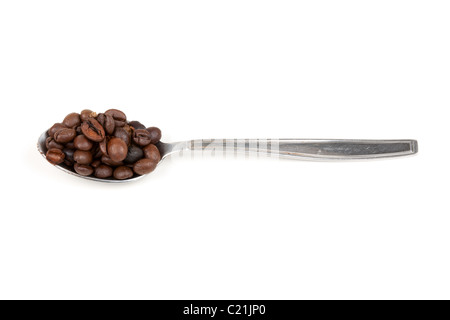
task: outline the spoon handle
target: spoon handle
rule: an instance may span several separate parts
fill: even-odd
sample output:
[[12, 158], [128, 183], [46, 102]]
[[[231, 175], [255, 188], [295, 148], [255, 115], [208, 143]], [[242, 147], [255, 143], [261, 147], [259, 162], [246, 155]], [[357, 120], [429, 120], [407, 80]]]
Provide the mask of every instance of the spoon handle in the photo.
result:
[[207, 151], [239, 153], [266, 155], [276, 157], [307, 160], [343, 160], [366, 159], [385, 158], [403, 156], [414, 154], [418, 152], [418, 144], [416, 140], [347, 140], [303, 139], [203, 139], [199, 140], [192, 140], [187, 143], [187, 149], [194, 151]]

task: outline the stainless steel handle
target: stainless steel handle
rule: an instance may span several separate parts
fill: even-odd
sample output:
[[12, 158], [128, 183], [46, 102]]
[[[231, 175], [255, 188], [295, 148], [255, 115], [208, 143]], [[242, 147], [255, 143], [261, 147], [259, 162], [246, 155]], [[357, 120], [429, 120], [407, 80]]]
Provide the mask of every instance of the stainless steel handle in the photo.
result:
[[211, 139], [207, 140], [204, 139], [200, 140], [192, 140], [187, 143], [187, 149], [194, 150], [218, 150], [222, 152], [234, 152], [254, 154], [262, 154], [282, 157], [286, 158], [312, 160], [346, 160], [383, 158], [403, 156], [414, 154], [418, 152], [418, 144], [416, 140], [336, 140], [314, 139]]

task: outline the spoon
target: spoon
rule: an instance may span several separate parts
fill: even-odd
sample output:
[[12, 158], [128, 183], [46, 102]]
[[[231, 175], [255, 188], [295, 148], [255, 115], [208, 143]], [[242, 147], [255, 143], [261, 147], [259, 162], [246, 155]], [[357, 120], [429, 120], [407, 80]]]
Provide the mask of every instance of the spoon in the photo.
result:
[[[353, 140], [331, 139], [207, 139], [209, 140], [201, 139], [171, 143], [158, 142], [158, 146], [161, 156], [161, 161], [173, 154], [179, 153], [183, 151], [201, 151], [224, 150], [226, 152], [265, 155], [283, 158], [302, 160], [364, 160], [382, 158], [390, 158], [415, 154], [418, 152], [418, 144], [416, 140]], [[73, 171], [65, 164], [55, 165], [58, 169], [75, 176], [94, 181], [116, 183], [128, 182], [138, 180], [146, 175], [143, 175], [124, 180], [108, 179], [102, 179], [90, 176], [82, 176]], [[38, 150], [45, 159], [47, 149], [44, 141], [48, 136], [46, 130], [39, 138], [37, 145]]]

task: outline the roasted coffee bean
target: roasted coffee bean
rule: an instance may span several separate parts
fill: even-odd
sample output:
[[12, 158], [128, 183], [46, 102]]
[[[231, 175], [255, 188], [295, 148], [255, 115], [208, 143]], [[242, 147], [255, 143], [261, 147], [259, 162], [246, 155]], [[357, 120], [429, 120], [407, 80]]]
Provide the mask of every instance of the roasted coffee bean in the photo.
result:
[[114, 132], [114, 136], [121, 139], [128, 145], [130, 145], [131, 141], [131, 137], [130, 135], [124, 127], [116, 127], [115, 131]]
[[50, 137], [54, 138], [54, 134], [61, 129], [62, 129], [67, 127], [61, 123], [55, 123], [48, 131], [49, 138]]
[[147, 130], [143, 129], [139, 129], [134, 131], [133, 140], [137, 145], [141, 146], [145, 146], [151, 143], [151, 138], [150, 134]]
[[88, 120], [84, 121], [81, 127], [83, 134], [89, 139], [93, 141], [98, 142], [102, 141], [105, 137], [105, 133], [104, 129], [97, 120], [93, 118], [89, 118]]
[[93, 146], [93, 142], [85, 137], [84, 135], [78, 135], [74, 140], [73, 142], [75, 147], [76, 148], [80, 150], [87, 151], [91, 150]]
[[130, 136], [133, 136], [133, 134], [135, 130], [133, 127], [127, 124], [126, 123], [123, 127], [128, 134], [130, 134]]
[[49, 149], [46, 154], [46, 159], [51, 163], [55, 165], [62, 163], [64, 161], [65, 155], [61, 149], [53, 148], [54, 149]]
[[111, 138], [107, 145], [108, 156], [114, 161], [119, 162], [119, 161], [123, 161], [126, 157], [128, 152], [128, 148], [125, 142], [121, 139], [114, 137], [115, 138]]
[[132, 121], [128, 123], [128, 125], [133, 127], [133, 128], [137, 130], [138, 129], [146, 129], [145, 125], [144, 125], [138, 121]]
[[74, 162], [74, 160], [73, 156], [75, 151], [74, 149], [65, 148], [63, 149], [62, 150], [65, 155], [65, 160], [67, 160], [72, 163]]
[[100, 113], [96, 118], [97, 121], [104, 127], [105, 122], [106, 118], [105, 114], [104, 113]]
[[73, 158], [78, 164], [87, 165], [91, 163], [93, 159], [92, 153], [88, 151], [76, 150], [73, 155]]
[[144, 157], [144, 153], [142, 149], [140, 147], [136, 146], [133, 144], [132, 144], [128, 147], [128, 151], [127, 156], [124, 160], [125, 163], [128, 164], [132, 164]]
[[65, 146], [61, 144], [56, 142], [52, 137], [47, 137], [46, 140], [46, 146], [47, 150], [50, 149], [54, 148], [61, 149], [61, 151], [64, 147]]
[[124, 166], [120, 166], [115, 169], [113, 174], [114, 178], [119, 179], [117, 180], [122, 180], [130, 178], [133, 176], [133, 171], [128, 167]]
[[[132, 142], [132, 138], [135, 131], [135, 129], [131, 126], [130, 126], [127, 124], [122, 127], [119, 128], [122, 128], [127, 134], [129, 139], [129, 143], [126, 145], [128, 145]], [[126, 142], [128, 142], [124, 140], [125, 139], [121, 139], [123, 140]]]
[[112, 135], [114, 133], [115, 125], [115, 121], [111, 115], [105, 115], [104, 129], [108, 135]]
[[69, 142], [65, 144], [65, 148], [72, 149], [76, 148], [74, 146], [74, 144], [72, 140], [71, 142]]
[[143, 150], [145, 158], [151, 159], [153, 161], [157, 163], [160, 161], [161, 157], [160, 158], [160, 153], [158, 149], [155, 145], [151, 144], [149, 144], [143, 148]]
[[146, 129], [150, 134], [151, 139], [151, 143], [154, 144], [158, 143], [160, 140], [162, 136], [161, 130], [159, 128], [155, 127], [150, 127]]
[[103, 155], [107, 155], [108, 157], [107, 145], [110, 139], [109, 137], [106, 137], [103, 141], [99, 142], [99, 148], [102, 154]]
[[105, 115], [110, 115], [114, 118], [116, 126], [121, 127], [125, 125], [126, 123], [126, 115], [122, 111], [115, 109], [110, 109], [106, 111], [105, 110]]
[[91, 166], [87, 165], [79, 164], [80, 163], [75, 163], [74, 166], [74, 170], [79, 174], [83, 176], [88, 176], [92, 174], [94, 170]]
[[93, 156], [94, 160], [95, 159], [101, 158], [101, 157], [103, 154], [100, 149], [99, 144], [100, 143], [94, 143], [93, 148], [92, 146], [91, 152]]
[[153, 171], [156, 167], [158, 162], [156, 162], [151, 159], [144, 158], [139, 160], [134, 164], [133, 169], [133, 170], [136, 174], [141, 175], [147, 174]]
[[80, 116], [81, 121], [85, 121], [90, 118], [94, 118], [98, 115], [96, 113], [91, 110], [87, 109], [84, 109], [86, 110], [81, 111]]
[[105, 155], [104, 154], [101, 158], [102, 163], [103, 163], [107, 165], [115, 167], [119, 166], [123, 166], [121, 165], [125, 164], [121, 161], [113, 161], [112, 159]]
[[95, 171], [94, 175], [98, 178], [107, 178], [113, 175], [113, 169], [109, 166], [105, 165], [101, 164], [103, 165], [99, 165], [95, 170]]
[[101, 179], [129, 179], [136, 175], [142, 175], [153, 171], [161, 159], [159, 147], [161, 136], [161, 131], [155, 127], [146, 128], [140, 121], [127, 121], [126, 116], [122, 111], [115, 109], [110, 109], [103, 113], [98, 114], [91, 110], [85, 109], [79, 113], [71, 113], [66, 116], [62, 123], [55, 123], [47, 132], [46, 146], [47, 150], [46, 157], [52, 164], [63, 164], [64, 168], [69, 168], [81, 175], [87, 176], [92, 175]]
[[54, 134], [54, 138], [56, 142], [61, 143], [66, 143], [72, 141], [76, 136], [76, 132], [74, 129], [68, 128], [64, 128], [59, 130]]
[[66, 127], [70, 128], [74, 128], [80, 125], [81, 123], [80, 115], [77, 113], [70, 113], [64, 118], [63, 123]]
[[95, 168], [99, 167], [102, 163], [101, 160], [95, 160], [89, 165], [94, 168]]
[[103, 154], [99, 148], [96, 153], [93, 153], [93, 158], [96, 159], [102, 159], [100, 158], [104, 155]]

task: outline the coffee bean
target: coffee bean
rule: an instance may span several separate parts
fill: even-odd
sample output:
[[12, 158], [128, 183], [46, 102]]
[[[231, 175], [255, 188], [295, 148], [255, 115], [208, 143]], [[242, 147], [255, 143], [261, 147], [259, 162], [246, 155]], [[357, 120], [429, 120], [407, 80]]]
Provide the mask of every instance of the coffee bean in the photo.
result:
[[114, 132], [114, 136], [121, 139], [128, 145], [130, 145], [131, 141], [131, 137], [130, 135], [124, 127], [116, 127]]
[[151, 138], [150, 133], [146, 130], [142, 129], [139, 129], [134, 131], [133, 140], [137, 145], [141, 146], [145, 146], [151, 143]]
[[126, 124], [122, 127], [129, 136], [130, 138], [130, 144], [131, 142], [132, 138], [135, 131], [135, 129], [131, 126], [130, 126], [127, 124]]
[[105, 133], [104, 129], [97, 120], [93, 118], [89, 118], [88, 120], [84, 121], [81, 127], [83, 134], [89, 139], [93, 141], [98, 142], [102, 141], [105, 137]]
[[158, 147], [161, 136], [161, 131], [155, 127], [146, 128], [141, 122], [135, 120], [127, 123], [126, 114], [116, 109], [110, 109], [103, 113], [98, 114], [86, 108], [79, 113], [71, 113], [66, 116], [62, 123], [55, 123], [47, 132], [46, 146], [47, 150], [46, 157], [49, 162], [55, 164], [62, 164], [64, 168], [68, 168], [83, 176], [93, 175], [100, 179], [131, 179], [135, 174], [142, 175], [153, 171], [161, 159]]
[[151, 159], [153, 161], [157, 163], [161, 160], [160, 153], [158, 149], [155, 145], [151, 144], [149, 144], [143, 148], [143, 150], [145, 158]]
[[50, 137], [54, 138], [54, 134], [61, 129], [66, 128], [66, 126], [61, 123], [56, 123], [48, 130], [47, 134], [48, 132], [49, 137]]
[[74, 128], [80, 125], [81, 123], [80, 115], [77, 113], [70, 113], [64, 118], [63, 123], [66, 127], [70, 128]]
[[93, 159], [91, 152], [88, 151], [76, 150], [73, 155], [73, 158], [78, 164], [87, 165], [91, 163]]
[[150, 127], [146, 129], [150, 134], [151, 139], [151, 143], [154, 144], [158, 143], [160, 140], [162, 136], [161, 130], [159, 128], [155, 127]]
[[67, 160], [72, 163], [74, 162], [74, 160], [73, 156], [75, 151], [74, 149], [65, 148], [63, 149], [62, 150], [65, 155], [65, 160]]
[[75, 163], [74, 166], [74, 170], [79, 174], [83, 176], [88, 176], [92, 174], [94, 170], [91, 166], [87, 165], [79, 164], [80, 163]]
[[115, 121], [115, 125], [119, 127], [121, 127], [125, 125], [126, 123], [126, 115], [122, 111], [115, 109], [110, 109], [106, 111], [105, 110], [105, 115], [109, 115], [112, 116]]
[[108, 135], [112, 135], [114, 133], [115, 125], [115, 121], [111, 115], [105, 115], [105, 119], [104, 126], [105, 130]]
[[106, 137], [103, 141], [99, 142], [99, 148], [102, 154], [103, 155], [107, 155], [108, 157], [107, 145], [110, 139], [109, 137]]
[[102, 126], [104, 127], [105, 122], [106, 118], [105, 114], [104, 113], [100, 113], [96, 118], [96, 119], [101, 125]]
[[54, 134], [54, 138], [56, 142], [61, 143], [66, 143], [72, 141], [76, 136], [76, 132], [74, 129], [68, 128], [64, 128], [59, 130]]
[[124, 166], [120, 166], [115, 169], [113, 174], [114, 178], [121, 180], [127, 179], [132, 177], [133, 175], [133, 171], [128, 167]]
[[145, 125], [144, 125], [138, 121], [132, 121], [128, 123], [128, 125], [133, 127], [133, 128], [137, 130], [138, 129], [146, 129]]
[[49, 149], [46, 154], [46, 159], [51, 163], [55, 165], [62, 163], [64, 161], [65, 155], [61, 149], [53, 148], [54, 149]]
[[133, 136], [133, 134], [135, 130], [133, 127], [127, 124], [126, 123], [123, 127], [126, 132], [131, 136]]
[[98, 115], [96, 113], [91, 110], [87, 109], [84, 109], [86, 110], [81, 111], [80, 116], [81, 121], [85, 121], [90, 118], [94, 118]]
[[101, 160], [95, 160], [89, 165], [94, 168], [95, 168], [99, 167], [102, 163]]
[[156, 167], [158, 162], [155, 161], [151, 159], [144, 158], [139, 160], [134, 164], [133, 169], [133, 170], [136, 174], [141, 175], [147, 174], [153, 171]]
[[143, 158], [145, 159], [138, 160], [133, 166], [133, 171], [140, 175], [147, 174], [153, 171], [156, 167], [158, 163], [158, 162], [151, 159]]
[[47, 150], [50, 149], [54, 148], [61, 149], [61, 151], [64, 147], [64, 145], [58, 143], [51, 137], [47, 137], [46, 140], [46, 146]]
[[121, 139], [114, 137], [115, 138], [111, 138], [107, 145], [108, 156], [112, 159], [110, 160], [112, 160], [117, 162], [122, 161], [126, 158], [128, 152], [128, 148], [125, 142]]
[[99, 165], [95, 170], [95, 171], [94, 175], [98, 178], [107, 178], [113, 175], [113, 170], [110, 166], [104, 165]]
[[96, 159], [97, 159], [102, 157], [103, 153], [100, 148], [99, 145], [100, 144], [96, 144], [91, 151], [93, 155], [93, 158]]
[[132, 164], [144, 157], [144, 153], [142, 149], [139, 147], [133, 144], [131, 144], [128, 148], [128, 152], [127, 156], [124, 160], [125, 163], [128, 164]]
[[104, 154], [101, 158], [102, 163], [106, 164], [107, 165], [115, 167], [120, 166], [122, 166], [124, 163], [122, 161], [116, 162], [118, 161], [113, 161], [112, 159], [105, 155]]
[[88, 139], [83, 135], [78, 135], [73, 141], [75, 148], [80, 149], [78, 150], [88, 151], [92, 149], [93, 145], [92, 141]]

